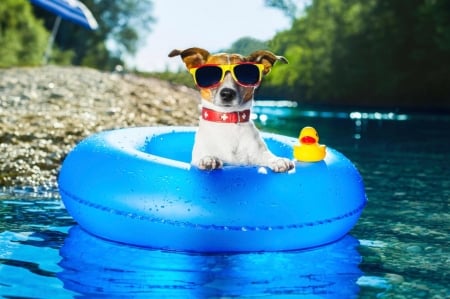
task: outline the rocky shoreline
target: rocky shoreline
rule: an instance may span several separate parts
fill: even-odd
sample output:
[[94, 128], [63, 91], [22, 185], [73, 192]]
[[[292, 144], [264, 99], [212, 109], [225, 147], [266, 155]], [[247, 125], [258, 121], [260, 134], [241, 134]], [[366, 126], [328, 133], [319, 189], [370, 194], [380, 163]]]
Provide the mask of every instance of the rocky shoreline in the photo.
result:
[[178, 125], [196, 125], [198, 121], [198, 112], [199, 96], [195, 90], [153, 78], [143, 78], [128, 74], [106, 73], [87, 68], [72, 67], [46, 66], [35, 68], [22, 68], [0, 69], [0, 187], [16, 186], [37, 186], [45, 188], [55, 188], [57, 175], [62, 161], [67, 153], [82, 139], [93, 133], [110, 129], [139, 126]]

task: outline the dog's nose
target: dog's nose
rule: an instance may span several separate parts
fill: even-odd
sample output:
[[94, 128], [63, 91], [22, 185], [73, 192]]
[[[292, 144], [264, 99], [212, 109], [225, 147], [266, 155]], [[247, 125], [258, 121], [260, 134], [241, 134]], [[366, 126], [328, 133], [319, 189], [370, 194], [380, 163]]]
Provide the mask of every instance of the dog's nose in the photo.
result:
[[222, 100], [227, 102], [231, 101], [236, 98], [237, 93], [236, 92], [235, 90], [228, 88], [224, 88], [220, 91], [220, 95]]

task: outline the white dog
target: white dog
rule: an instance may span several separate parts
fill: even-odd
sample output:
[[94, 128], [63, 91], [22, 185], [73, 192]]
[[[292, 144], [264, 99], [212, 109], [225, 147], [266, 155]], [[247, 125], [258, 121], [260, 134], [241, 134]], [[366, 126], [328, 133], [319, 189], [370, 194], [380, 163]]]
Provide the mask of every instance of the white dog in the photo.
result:
[[278, 157], [270, 152], [251, 119], [251, 112], [254, 92], [261, 82], [262, 76], [268, 74], [276, 61], [287, 63], [286, 57], [277, 56], [270, 52], [262, 50], [254, 52], [248, 56], [222, 53], [213, 55], [201, 48], [190, 48], [185, 50], [173, 50], [168, 57], [172, 57], [180, 55], [187, 68], [192, 74], [196, 84], [200, 90], [202, 102], [202, 111], [193, 149], [192, 158], [192, 163], [201, 169], [208, 170], [221, 168], [224, 163], [238, 165], [253, 165], [269, 167], [275, 172], [285, 172], [295, 167], [294, 163], [289, 159]]

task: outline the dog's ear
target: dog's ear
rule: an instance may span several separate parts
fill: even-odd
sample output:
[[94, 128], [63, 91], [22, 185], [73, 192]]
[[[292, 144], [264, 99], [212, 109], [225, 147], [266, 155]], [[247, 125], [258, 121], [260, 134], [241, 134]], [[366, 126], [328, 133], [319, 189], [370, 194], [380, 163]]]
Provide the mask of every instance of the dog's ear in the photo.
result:
[[270, 71], [273, 65], [278, 61], [279, 61], [287, 65], [288, 61], [285, 57], [281, 56], [278, 56], [269, 51], [265, 50], [257, 50], [259, 51], [252, 52], [247, 58], [248, 61], [251, 62], [262, 64], [264, 65], [264, 72], [263, 70], [264, 75], [268, 74]]
[[197, 67], [205, 63], [210, 54], [207, 50], [200, 48], [192, 47], [194, 48], [190, 48], [183, 50], [181, 50], [175, 49], [170, 52], [168, 56], [170, 57], [174, 57], [180, 55], [187, 68], [189, 69]]

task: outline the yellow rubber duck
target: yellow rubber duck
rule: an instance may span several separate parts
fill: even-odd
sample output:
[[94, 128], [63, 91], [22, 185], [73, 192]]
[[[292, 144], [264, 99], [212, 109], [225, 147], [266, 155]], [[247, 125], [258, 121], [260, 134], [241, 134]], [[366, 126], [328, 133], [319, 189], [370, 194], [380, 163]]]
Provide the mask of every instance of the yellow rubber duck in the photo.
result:
[[326, 146], [319, 144], [319, 137], [317, 132], [314, 127], [307, 126], [302, 129], [299, 136], [299, 144], [294, 146], [294, 158], [299, 161], [308, 162], [315, 162], [320, 161], [324, 159], [326, 154]]

